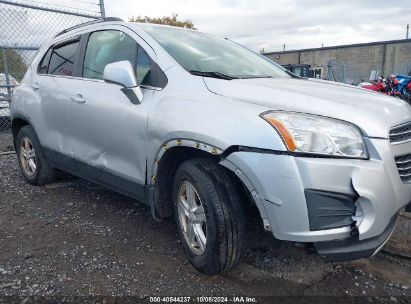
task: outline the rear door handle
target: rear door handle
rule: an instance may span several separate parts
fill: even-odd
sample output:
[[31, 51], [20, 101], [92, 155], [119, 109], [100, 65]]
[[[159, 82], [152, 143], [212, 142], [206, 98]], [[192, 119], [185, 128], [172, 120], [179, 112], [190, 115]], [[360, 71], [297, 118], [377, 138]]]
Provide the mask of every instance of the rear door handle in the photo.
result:
[[32, 89], [34, 90], [38, 90], [40, 87], [38, 83], [39, 82], [34, 82], [32, 85]]
[[84, 97], [80, 94], [77, 94], [71, 97], [71, 99], [72, 101], [80, 104], [85, 103], [85, 101]]

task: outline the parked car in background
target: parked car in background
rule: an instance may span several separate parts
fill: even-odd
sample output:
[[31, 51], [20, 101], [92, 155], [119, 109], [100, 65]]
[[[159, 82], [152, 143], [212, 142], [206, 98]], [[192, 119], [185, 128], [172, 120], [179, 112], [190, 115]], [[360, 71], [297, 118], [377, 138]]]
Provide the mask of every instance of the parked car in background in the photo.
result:
[[282, 66], [294, 74], [300, 77], [307, 77], [314, 78], [314, 71], [309, 69], [312, 66], [305, 64], [288, 64]]
[[349, 260], [372, 256], [383, 246], [392, 233], [399, 210], [411, 201], [411, 108], [404, 102], [355, 87], [324, 81], [299, 78], [268, 59], [232, 41], [195, 31], [158, 25], [127, 23], [109, 18], [69, 29], [59, 34], [41, 48], [20, 85], [14, 92], [11, 105], [14, 142], [22, 174], [32, 185], [41, 185], [53, 181], [57, 169], [67, 171], [139, 200], [149, 206], [155, 219], [162, 220], [174, 215], [179, 235], [189, 261], [204, 274], [217, 274], [229, 270], [239, 262], [247, 244], [247, 206], [256, 207], [261, 218], [261, 225], [277, 239], [312, 244], [322, 256], [330, 260]]
[[[7, 83], [6, 76], [4, 73], [0, 73], [0, 97], [6, 97], [7, 93]], [[18, 82], [13, 76], [9, 75], [9, 85], [12, 87], [14, 87], [18, 85], [19, 84]]]
[[[10, 97], [8, 93], [6, 76], [4, 73], [0, 73], [0, 131], [7, 130], [9, 130], [10, 123], [10, 119], [9, 100]], [[9, 84], [13, 87], [17, 86], [19, 84], [17, 80], [9, 74]]]

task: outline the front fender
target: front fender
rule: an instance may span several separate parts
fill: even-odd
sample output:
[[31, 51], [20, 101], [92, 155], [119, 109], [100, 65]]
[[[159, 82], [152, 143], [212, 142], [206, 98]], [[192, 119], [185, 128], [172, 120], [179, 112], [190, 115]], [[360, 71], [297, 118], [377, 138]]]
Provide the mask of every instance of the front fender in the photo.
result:
[[149, 115], [148, 126], [148, 176], [154, 176], [156, 164], [169, 146], [179, 145], [202, 149], [207, 152], [219, 155], [231, 146], [245, 146], [280, 151], [286, 151], [285, 145], [275, 130], [258, 115], [270, 109], [264, 106], [239, 101], [214, 94], [208, 92], [188, 97], [180, 96], [164, 97]]

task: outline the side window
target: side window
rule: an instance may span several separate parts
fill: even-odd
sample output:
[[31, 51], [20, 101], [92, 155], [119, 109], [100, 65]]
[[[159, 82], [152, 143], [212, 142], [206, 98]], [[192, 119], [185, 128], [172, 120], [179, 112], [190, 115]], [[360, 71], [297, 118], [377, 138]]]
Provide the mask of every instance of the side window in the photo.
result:
[[151, 72], [152, 62], [150, 58], [146, 52], [142, 47], [139, 47], [137, 61], [136, 74], [137, 80], [140, 85], [154, 86], [153, 82], [151, 78]]
[[52, 48], [50, 48], [44, 56], [40, 64], [39, 65], [38, 69], [38, 73], [43, 74], [47, 74], [47, 72], [49, 64], [52, 51]]
[[72, 41], [61, 44], [54, 46], [51, 54], [50, 61], [48, 69], [48, 74], [56, 75], [73, 76], [74, 64], [75, 57], [79, 44], [79, 40], [76, 41]]
[[129, 61], [134, 68], [137, 80], [140, 85], [156, 87], [164, 87], [167, 83], [167, 79], [165, 75], [142, 47], [132, 38], [123, 32], [115, 30], [108, 30], [104, 31], [99, 31], [91, 33], [87, 44], [84, 61], [82, 74], [83, 78], [102, 79], [105, 66], [111, 63], [125, 60]]
[[114, 62], [128, 60], [135, 68], [137, 60], [138, 44], [129, 36], [123, 32], [112, 30], [102, 31], [95, 32], [90, 35], [84, 60], [83, 71], [83, 78], [103, 79], [103, 73], [106, 65]]

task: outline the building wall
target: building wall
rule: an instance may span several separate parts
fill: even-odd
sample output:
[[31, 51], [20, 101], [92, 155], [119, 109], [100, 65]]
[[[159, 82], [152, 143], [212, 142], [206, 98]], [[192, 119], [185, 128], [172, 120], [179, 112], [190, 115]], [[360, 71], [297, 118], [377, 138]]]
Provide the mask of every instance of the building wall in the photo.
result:
[[[265, 55], [280, 64], [309, 64], [313, 68], [323, 68], [322, 78], [327, 79], [329, 75], [328, 67], [331, 60], [333, 63], [333, 71], [340, 76], [344, 74], [345, 82], [358, 82], [362, 80], [368, 80], [372, 70], [377, 70], [385, 76], [392, 73], [401, 74], [408, 74], [411, 68], [411, 39], [407, 40], [393, 41], [341, 46], [280, 52], [265, 53]], [[340, 81], [339, 78], [334, 80]]]
[[388, 73], [406, 74], [410, 71], [411, 65], [411, 41], [407, 43], [399, 43], [387, 44], [386, 49], [386, 58], [384, 66], [384, 70]]

